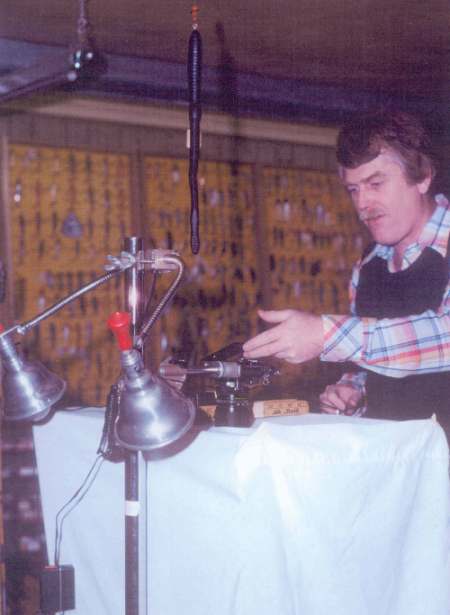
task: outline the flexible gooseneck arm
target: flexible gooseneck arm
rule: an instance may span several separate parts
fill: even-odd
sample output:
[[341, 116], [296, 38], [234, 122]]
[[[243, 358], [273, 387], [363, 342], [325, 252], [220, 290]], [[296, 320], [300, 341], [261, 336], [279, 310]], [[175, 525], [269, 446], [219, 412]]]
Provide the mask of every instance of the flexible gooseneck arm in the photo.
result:
[[158, 318], [167, 304], [173, 297], [182, 280], [185, 268], [183, 261], [175, 253], [164, 255], [161, 258], [161, 266], [164, 267], [177, 268], [177, 274], [175, 279], [161, 300], [153, 311], [151, 315], [141, 327], [137, 340], [137, 346], [142, 347], [151, 328]]
[[96, 288], [109, 280], [116, 275], [121, 274], [124, 269], [115, 269], [92, 281], [61, 300], [43, 312], [27, 322], [14, 326], [1, 333], [0, 332], [0, 337], [6, 336], [15, 331], [16, 332], [21, 335], [25, 335], [29, 330], [41, 323], [41, 322], [59, 311], [67, 305], [84, 294]]

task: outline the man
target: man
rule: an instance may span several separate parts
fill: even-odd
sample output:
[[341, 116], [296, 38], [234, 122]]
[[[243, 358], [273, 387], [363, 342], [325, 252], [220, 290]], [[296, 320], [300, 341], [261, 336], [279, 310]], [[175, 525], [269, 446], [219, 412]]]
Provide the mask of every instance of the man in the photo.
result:
[[431, 196], [431, 185], [437, 169], [429, 137], [418, 120], [406, 114], [396, 112], [376, 114], [354, 120], [341, 130], [336, 144], [340, 176], [351, 197], [359, 216], [375, 240], [354, 268], [351, 284], [351, 314], [318, 316], [296, 310], [260, 311], [259, 315], [265, 321], [276, 325], [243, 344], [246, 358], [274, 356], [296, 364], [318, 356], [325, 361], [351, 361], [360, 369], [354, 373], [345, 374], [337, 384], [328, 386], [320, 397], [322, 411], [352, 414], [358, 410], [371, 417], [400, 419], [425, 418], [435, 415], [450, 435], [450, 300], [448, 240], [450, 227], [449, 203], [443, 195]]

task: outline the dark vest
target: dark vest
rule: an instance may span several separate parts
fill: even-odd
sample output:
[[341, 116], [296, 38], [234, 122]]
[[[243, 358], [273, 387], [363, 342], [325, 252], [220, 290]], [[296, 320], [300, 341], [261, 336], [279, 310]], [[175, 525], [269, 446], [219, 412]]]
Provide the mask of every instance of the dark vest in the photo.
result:
[[[376, 256], [362, 267], [355, 301], [356, 314], [361, 317], [390, 318], [402, 317], [421, 313], [428, 309], [437, 310], [441, 303], [449, 276], [448, 261], [435, 251], [427, 247], [413, 264], [405, 270], [393, 273], [389, 272], [386, 260]], [[429, 418], [434, 412], [448, 435], [450, 435], [450, 372], [415, 375], [399, 378], [384, 376], [366, 369], [367, 417], [402, 420]]]

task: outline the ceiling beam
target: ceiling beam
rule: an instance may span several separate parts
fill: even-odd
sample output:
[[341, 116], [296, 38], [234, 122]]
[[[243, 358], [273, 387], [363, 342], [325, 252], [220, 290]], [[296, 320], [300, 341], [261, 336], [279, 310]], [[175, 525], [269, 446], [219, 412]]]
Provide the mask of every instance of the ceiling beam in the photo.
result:
[[[407, 99], [403, 96], [388, 95], [380, 91], [365, 91], [331, 85], [310, 83], [300, 80], [279, 79], [262, 75], [236, 72], [231, 65], [213, 68], [204, 65], [202, 73], [202, 97], [205, 108], [226, 113], [235, 117], [246, 116], [256, 116], [271, 119], [282, 119], [300, 122], [307, 121], [331, 124], [339, 123], [354, 113], [368, 110], [381, 106], [391, 106], [425, 114], [436, 110], [436, 102], [423, 98]], [[91, 96], [100, 95], [123, 101], [167, 103], [184, 106], [188, 99], [186, 65], [131, 56], [105, 54], [108, 68], [106, 72], [95, 81], [85, 85], [75, 87], [76, 92]], [[37, 44], [0, 38], [0, 77], [26, 67], [37, 66], [41, 67], [52, 58], [61, 56], [65, 51], [63, 47]], [[67, 61], [69, 66], [70, 52], [67, 48]], [[64, 90], [74, 90], [73, 85]]]
[[[74, 119], [91, 120], [149, 127], [167, 128], [186, 131], [189, 123], [187, 109], [178, 109], [133, 103], [121, 103], [103, 100], [83, 99], [74, 97], [61, 102], [56, 102], [33, 107], [32, 112], [56, 117], [68, 117]], [[300, 124], [252, 118], [235, 118], [224, 113], [205, 112], [202, 118], [202, 133], [241, 138], [275, 141], [334, 148], [337, 135], [337, 128], [307, 124]]]

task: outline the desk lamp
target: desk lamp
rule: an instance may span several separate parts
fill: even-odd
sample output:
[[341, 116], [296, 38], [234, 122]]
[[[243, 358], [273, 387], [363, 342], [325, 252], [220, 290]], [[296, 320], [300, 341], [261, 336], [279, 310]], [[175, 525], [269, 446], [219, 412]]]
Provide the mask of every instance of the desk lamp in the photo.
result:
[[[58, 376], [50, 371], [42, 364], [37, 361], [27, 361], [20, 355], [12, 341], [7, 337], [0, 337], [0, 353], [3, 372], [2, 380], [4, 407], [3, 418], [10, 421], [17, 421], [36, 422], [47, 417], [52, 407], [64, 394], [67, 384]], [[0, 334], [4, 330], [0, 324]]]
[[116, 312], [109, 317], [108, 325], [116, 336], [121, 353], [122, 376], [119, 382], [119, 410], [114, 430], [116, 442], [127, 450], [148, 451], [160, 448], [178, 440], [188, 431], [192, 424], [195, 416], [194, 404], [165, 381], [145, 368], [141, 353], [134, 348], [130, 332], [131, 314]]

